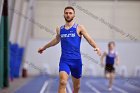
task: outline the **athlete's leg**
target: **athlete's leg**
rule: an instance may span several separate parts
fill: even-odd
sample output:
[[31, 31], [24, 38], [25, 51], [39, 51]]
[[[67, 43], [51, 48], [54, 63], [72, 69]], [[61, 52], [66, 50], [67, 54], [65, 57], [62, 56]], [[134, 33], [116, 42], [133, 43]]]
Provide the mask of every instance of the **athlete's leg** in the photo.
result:
[[110, 75], [110, 68], [106, 63], [105, 70], [105, 76], [109, 81]]
[[110, 91], [111, 89], [112, 83], [111, 76], [111, 72], [107, 72], [106, 70], [105, 75], [106, 79], [107, 78], [109, 85], [108, 86]]
[[73, 85], [73, 89], [74, 87], [73, 93], [78, 93], [78, 92], [80, 88], [80, 78], [78, 79], [72, 76]]
[[82, 75], [82, 63], [81, 59], [76, 59], [78, 60], [73, 60], [73, 63], [75, 64], [71, 64], [70, 68], [72, 77], [73, 85], [74, 91], [72, 92], [77, 93], [78, 93], [78, 92], [80, 88], [80, 79]]
[[61, 60], [59, 64], [59, 78], [60, 82], [59, 80], [59, 86], [58, 93], [66, 93], [66, 86], [69, 75], [70, 71], [69, 65], [64, 61], [66, 60]]
[[60, 71], [59, 74], [60, 81], [59, 82], [59, 86], [58, 93], [66, 93], [66, 86], [68, 78], [68, 74], [64, 71]]
[[109, 88], [112, 88], [113, 83], [115, 75], [113, 71], [112, 73], [110, 73], [109, 86]]
[[105, 72], [105, 76], [109, 81], [110, 75], [110, 73], [109, 72]]

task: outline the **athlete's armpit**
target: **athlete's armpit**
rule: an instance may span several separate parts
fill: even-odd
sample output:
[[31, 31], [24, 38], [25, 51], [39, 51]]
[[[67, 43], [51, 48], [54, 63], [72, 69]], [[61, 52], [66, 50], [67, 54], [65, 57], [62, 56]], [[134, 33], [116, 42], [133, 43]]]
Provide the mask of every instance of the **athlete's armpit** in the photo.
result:
[[92, 47], [97, 48], [96, 43], [95, 42], [87, 32], [84, 26], [83, 25], [79, 25], [79, 28], [80, 32], [88, 42]]

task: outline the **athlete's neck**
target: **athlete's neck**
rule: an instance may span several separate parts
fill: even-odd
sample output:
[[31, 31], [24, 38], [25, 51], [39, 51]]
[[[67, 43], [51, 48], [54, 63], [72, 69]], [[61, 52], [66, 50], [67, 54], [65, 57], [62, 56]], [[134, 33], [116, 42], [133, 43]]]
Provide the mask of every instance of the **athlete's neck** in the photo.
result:
[[116, 49], [110, 49], [109, 52], [113, 53], [115, 50]]
[[65, 27], [70, 27], [74, 25], [74, 22], [72, 21], [70, 22], [66, 22]]

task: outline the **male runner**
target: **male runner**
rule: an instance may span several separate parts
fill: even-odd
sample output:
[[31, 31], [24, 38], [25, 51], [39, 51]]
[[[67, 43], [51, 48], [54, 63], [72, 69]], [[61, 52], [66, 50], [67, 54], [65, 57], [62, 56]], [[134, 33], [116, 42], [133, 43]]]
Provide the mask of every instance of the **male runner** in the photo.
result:
[[64, 17], [66, 22], [65, 25], [61, 26], [60, 28], [58, 27], [56, 28], [56, 32], [57, 34], [55, 38], [50, 42], [43, 47], [41, 48], [39, 48], [38, 52], [41, 53], [46, 49], [53, 46], [57, 44], [61, 41], [61, 50], [62, 52], [59, 65], [59, 79], [60, 77], [58, 93], [66, 93], [66, 86], [68, 78], [68, 77], [70, 73], [71, 72], [73, 84], [73, 89], [74, 87], [73, 93], [78, 93], [80, 86], [80, 80], [82, 72], [82, 63], [80, 51], [80, 45], [82, 36], [86, 39], [91, 46], [96, 50], [98, 55], [101, 55], [101, 53], [99, 49], [94, 41], [89, 35], [84, 27], [84, 26], [76, 24], [73, 20], [75, 16], [75, 11], [73, 7], [69, 6], [64, 9]]
[[115, 70], [114, 65], [116, 61], [117, 66], [119, 63], [119, 59], [118, 54], [115, 49], [115, 43], [116, 42], [112, 41], [108, 43], [108, 51], [104, 52], [101, 58], [101, 63], [103, 67], [104, 65], [104, 61], [103, 60], [105, 56], [106, 58], [105, 63], [106, 61], [105, 66], [105, 76], [109, 81], [109, 91], [113, 90], [112, 89], [113, 82], [115, 75]]

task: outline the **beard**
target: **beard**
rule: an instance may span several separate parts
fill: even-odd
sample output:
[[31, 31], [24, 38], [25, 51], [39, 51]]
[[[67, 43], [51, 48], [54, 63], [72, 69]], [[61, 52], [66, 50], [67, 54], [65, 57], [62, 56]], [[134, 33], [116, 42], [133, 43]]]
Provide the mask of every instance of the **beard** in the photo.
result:
[[73, 16], [70, 20], [68, 16], [67, 18], [65, 17], [64, 17], [66, 22], [71, 22], [74, 18]]

